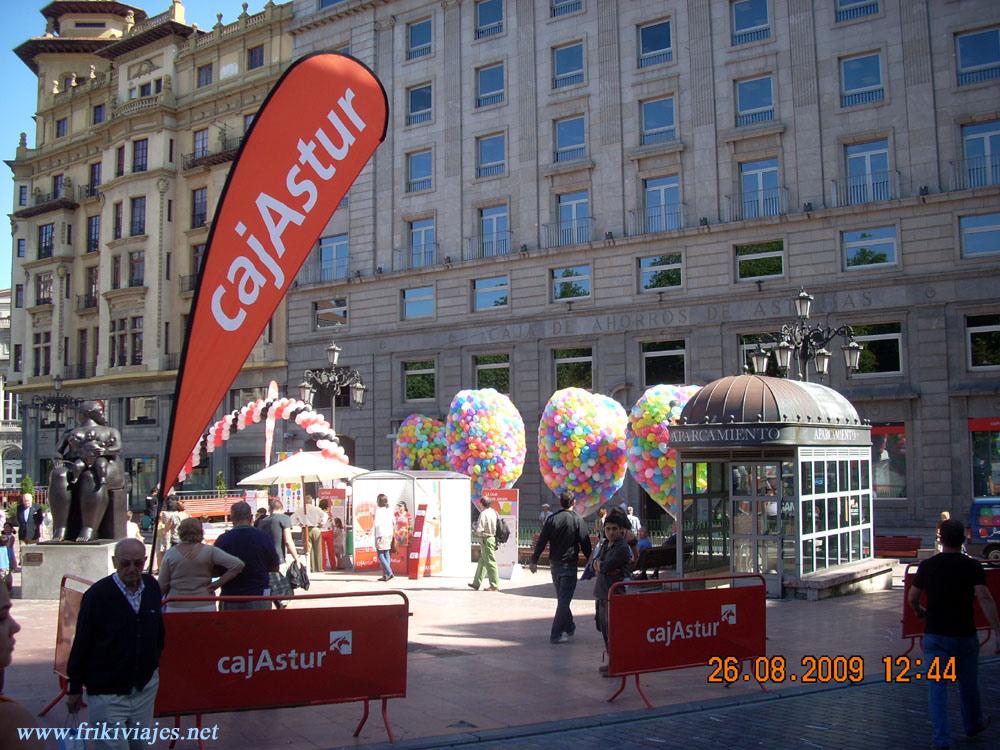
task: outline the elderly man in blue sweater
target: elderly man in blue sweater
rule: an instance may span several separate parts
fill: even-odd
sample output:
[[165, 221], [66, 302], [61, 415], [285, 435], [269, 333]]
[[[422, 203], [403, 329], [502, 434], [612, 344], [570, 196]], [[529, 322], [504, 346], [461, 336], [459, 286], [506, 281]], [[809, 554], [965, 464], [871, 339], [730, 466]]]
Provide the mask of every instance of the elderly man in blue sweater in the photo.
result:
[[153, 726], [154, 703], [159, 681], [158, 667], [165, 636], [161, 605], [161, 591], [155, 577], [141, 573], [146, 557], [145, 545], [137, 539], [127, 538], [116, 543], [113, 559], [115, 573], [93, 584], [83, 596], [68, 664], [69, 686], [66, 706], [73, 715], [81, 708], [83, 687], [87, 690], [90, 726], [104, 728], [95, 739], [95, 747], [104, 750], [137, 750], [148, 746]]

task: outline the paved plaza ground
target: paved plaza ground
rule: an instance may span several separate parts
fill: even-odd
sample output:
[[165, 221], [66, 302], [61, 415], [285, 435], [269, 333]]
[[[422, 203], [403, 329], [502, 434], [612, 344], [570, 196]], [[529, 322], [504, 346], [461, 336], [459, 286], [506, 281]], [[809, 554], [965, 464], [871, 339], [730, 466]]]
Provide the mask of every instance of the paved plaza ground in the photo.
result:
[[[902, 653], [908, 644], [899, 638], [903, 589], [818, 601], [768, 601], [768, 654], [785, 656], [789, 665], [798, 665], [804, 655], [861, 655], [865, 658], [866, 680], [862, 685], [829, 689], [772, 685], [766, 694], [753, 683], [724, 687], [707, 683], [708, 668], [695, 668], [642, 676], [643, 685], [655, 708], [647, 711], [631, 684], [613, 704], [606, 703], [619, 681], [598, 675], [604, 644], [593, 626], [592, 583], [581, 582], [572, 608], [578, 624], [577, 636], [567, 645], [550, 645], [547, 632], [555, 604], [548, 572], [542, 568], [534, 577], [526, 571], [500, 593], [469, 590], [466, 579], [432, 578], [415, 581], [396, 579], [390, 584], [410, 596], [411, 611], [407, 698], [390, 701], [389, 716], [400, 746], [412, 748], [458, 746], [521, 748], [655, 747], [671, 748], [810, 747], [907, 748], [931, 745], [923, 684], [884, 684], [882, 657]], [[376, 710], [358, 739], [350, 736], [362, 712], [359, 703], [206, 716], [205, 725], [218, 724], [220, 740], [207, 748], [329, 748], [384, 745], [386, 737]], [[58, 690], [51, 671], [57, 602], [17, 600], [13, 612], [22, 625], [12, 668], [8, 670], [6, 692], [38, 712]], [[311, 593], [364, 591], [386, 586], [375, 580], [376, 574], [328, 573], [315, 576]], [[983, 648], [984, 707], [1000, 706], [1000, 659], [993, 658], [995, 639]], [[1000, 723], [974, 742], [977, 747], [997, 746]], [[953, 689], [955, 747], [974, 746], [961, 738], [957, 712], [957, 689]], [[60, 705], [49, 716], [51, 726], [64, 724], [67, 712]]]

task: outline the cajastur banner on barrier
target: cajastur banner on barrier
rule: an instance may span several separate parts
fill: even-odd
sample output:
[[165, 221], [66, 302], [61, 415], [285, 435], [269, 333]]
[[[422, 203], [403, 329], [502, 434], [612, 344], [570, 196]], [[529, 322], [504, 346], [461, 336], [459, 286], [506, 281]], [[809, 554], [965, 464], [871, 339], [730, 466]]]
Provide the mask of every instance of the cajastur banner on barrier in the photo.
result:
[[219, 199], [195, 293], [180, 366], [166, 448], [161, 487], [172, 486], [218, 406], [330, 218], [385, 135], [389, 110], [385, 91], [372, 71], [352, 57], [333, 53], [319, 53], [299, 59], [283, 74], [257, 113]]

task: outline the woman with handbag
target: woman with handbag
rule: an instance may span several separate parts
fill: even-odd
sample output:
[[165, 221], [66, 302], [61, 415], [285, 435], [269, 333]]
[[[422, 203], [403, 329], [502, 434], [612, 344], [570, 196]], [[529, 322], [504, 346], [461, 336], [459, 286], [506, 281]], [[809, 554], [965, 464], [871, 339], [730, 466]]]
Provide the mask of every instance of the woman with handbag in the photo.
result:
[[378, 558], [383, 574], [378, 580], [387, 581], [393, 578], [391, 567], [390, 554], [394, 541], [395, 519], [389, 508], [388, 497], [383, 494], [379, 494], [376, 502], [377, 506], [374, 519], [374, 528], [375, 544]]

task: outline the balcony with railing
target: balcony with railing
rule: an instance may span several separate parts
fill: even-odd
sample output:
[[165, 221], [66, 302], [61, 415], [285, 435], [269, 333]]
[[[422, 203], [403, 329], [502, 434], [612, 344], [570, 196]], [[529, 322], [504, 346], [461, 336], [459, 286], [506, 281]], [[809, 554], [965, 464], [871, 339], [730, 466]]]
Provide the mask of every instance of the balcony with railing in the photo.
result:
[[582, 70], [574, 72], [559, 74], [553, 77], [552, 82], [552, 89], [558, 89], [573, 86], [583, 83], [585, 79], [584, 72]]
[[184, 169], [190, 169], [201, 166], [210, 166], [230, 161], [234, 159], [244, 139], [244, 135], [222, 137], [214, 149], [208, 148], [184, 155], [182, 159]]
[[973, 70], [959, 71], [958, 76], [958, 81], [959, 85], [967, 85], [1000, 78], [1000, 64], [994, 64], [977, 68]]
[[476, 176], [477, 178], [494, 176], [503, 174], [505, 170], [505, 162], [498, 162], [489, 164], [477, 165], [476, 172]]
[[418, 245], [413, 245], [405, 249], [396, 251], [394, 259], [394, 269], [399, 270], [405, 270], [427, 268], [435, 265], [438, 261], [439, 246], [437, 242], [426, 242]]
[[630, 210], [630, 235], [637, 235], [679, 230], [684, 228], [684, 218], [685, 204], [681, 204], [658, 206], [646, 209]]
[[193, 274], [191, 275], [183, 275], [179, 277], [179, 286], [181, 294], [188, 293], [193, 293], [197, 284], [197, 274]]
[[892, 200], [900, 197], [899, 184], [899, 173], [895, 171], [881, 171], [852, 176], [842, 182], [834, 181], [833, 186], [837, 206], [857, 205]]
[[127, 101], [115, 107], [112, 111], [111, 118], [118, 118], [130, 116], [138, 113], [154, 109], [163, 104], [173, 103], [173, 94], [165, 91], [154, 95], [139, 97]]
[[498, 92], [493, 92], [477, 96], [476, 103], [476, 107], [479, 108], [485, 107], [501, 103], [504, 101], [504, 94], [503, 90]]
[[476, 260], [488, 258], [504, 257], [510, 254], [511, 236], [509, 231], [502, 231], [490, 235], [466, 237], [466, 251], [465, 260]]
[[584, 159], [586, 156], [586, 148], [583, 144], [579, 146], [563, 148], [557, 149], [554, 154], [554, 161], [560, 163]]
[[36, 295], [35, 306], [49, 305], [53, 305], [53, 297], [51, 293], [46, 294], [42, 294]]
[[836, 12], [836, 20], [838, 23], [864, 17], [878, 13], [879, 7], [878, 0], [871, 0], [868, 2], [861, 2], [843, 7], [838, 8]]
[[431, 189], [433, 184], [432, 177], [428, 176], [407, 180], [406, 191], [408, 193], [418, 192]]
[[407, 113], [406, 118], [406, 125], [413, 125], [428, 122], [432, 119], [432, 110], [428, 108], [428, 109]]
[[550, 11], [550, 17], [558, 17], [582, 10], [582, 0], [551, 0]]
[[409, 47], [406, 52], [406, 60], [413, 60], [430, 55], [432, 51], [432, 44], [428, 42], [417, 46]]
[[673, 127], [649, 131], [643, 131], [640, 135], [640, 145], [649, 145], [670, 142], [676, 140], [676, 131]]
[[322, 264], [315, 262], [307, 262], [300, 270], [296, 277], [298, 287], [347, 282], [349, 274], [348, 258], [338, 258], [335, 262]]
[[37, 190], [32, 194], [31, 205], [15, 212], [14, 216], [20, 218], [27, 218], [61, 208], [74, 209], [80, 204], [75, 200], [76, 192], [71, 185], [64, 183], [58, 190], [50, 192], [44, 192]]
[[774, 117], [774, 112], [773, 108], [769, 108], [747, 113], [738, 113], [736, 116], [736, 126], [740, 127], [773, 121]]
[[542, 225], [542, 232], [543, 248], [549, 248], [562, 247], [589, 243], [595, 239], [595, 220], [591, 217], [572, 220]]
[[1000, 153], [987, 156], [980, 156], [954, 162], [950, 162], [952, 173], [952, 190], [959, 190], [989, 186], [1000, 185]]
[[884, 99], [884, 88], [881, 87], [869, 90], [853, 93], [845, 93], [841, 95], [841, 107], [846, 108], [874, 102], [881, 101]]
[[781, 216], [787, 214], [788, 196], [787, 187], [777, 187], [754, 191], [748, 191], [736, 196], [727, 196], [727, 213], [724, 220], [731, 222]]
[[481, 39], [491, 37], [499, 34], [503, 32], [503, 21], [502, 19], [492, 23], [477, 27], [475, 31], [475, 39]]
[[641, 54], [638, 61], [638, 68], [650, 67], [672, 61], [672, 48], [658, 51]]
[[54, 242], [50, 241], [39, 245], [38, 244], [37, 255], [37, 259], [47, 259], [52, 257], [54, 253]]
[[731, 38], [732, 46], [738, 46], [764, 40], [770, 38], [770, 30], [769, 25], [761, 28], [751, 29], [739, 32], [734, 32]]
[[88, 184], [84, 185], [78, 186], [77, 191], [79, 200], [84, 200], [88, 198], [95, 198], [99, 196], [99, 184]]
[[87, 294], [77, 295], [77, 313], [83, 313], [89, 311], [96, 311], [98, 304], [98, 295], [95, 293], [89, 293]]

